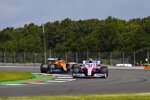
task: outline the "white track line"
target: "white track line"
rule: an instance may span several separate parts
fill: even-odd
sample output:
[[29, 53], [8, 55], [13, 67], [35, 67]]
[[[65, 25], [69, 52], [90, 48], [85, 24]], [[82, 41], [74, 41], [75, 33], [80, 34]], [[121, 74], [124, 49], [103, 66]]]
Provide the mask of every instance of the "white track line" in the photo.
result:
[[56, 83], [68, 82], [76, 80], [77, 79], [73, 79], [71, 76], [71, 75], [57, 74], [52, 74], [38, 73], [31, 73], [34, 74], [40, 74], [45, 75], [56, 76], [56, 79], [55, 80], [51, 80], [44, 82], [37, 82], [39, 83], [35, 82], [33, 82], [18, 84], [2, 84], [4, 85], [8, 85], [6, 86], [10, 85], [8, 86], [21, 85], [30, 85], [39, 84], [43, 84]]

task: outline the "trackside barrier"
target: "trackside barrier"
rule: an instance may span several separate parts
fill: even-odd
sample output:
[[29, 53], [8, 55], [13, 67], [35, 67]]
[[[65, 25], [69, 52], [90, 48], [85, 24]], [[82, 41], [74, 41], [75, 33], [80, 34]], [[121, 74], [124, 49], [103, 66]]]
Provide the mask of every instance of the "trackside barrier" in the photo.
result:
[[[0, 63], [0, 67], [6, 67], [10, 68], [14, 67], [21, 68], [40, 68], [41, 63], [32, 63], [28, 64], [30, 63], [24, 64], [20, 64], [14, 63], [16, 64], [12, 63]], [[148, 67], [149, 66], [141, 67], [135, 67], [137, 66], [129, 67], [121, 67], [113, 66], [105, 65], [101, 65], [104, 66], [108, 66], [109, 69], [127, 69], [140, 70], [150, 70], [150, 66]]]
[[144, 67], [122, 67], [112, 66], [108, 66], [109, 69], [133, 69], [137, 70], [135, 69], [140, 70], [144, 70]]
[[0, 67], [22, 67], [27, 68], [34, 67], [38, 68], [36, 67], [40, 67], [41, 63], [0, 63]]
[[[26, 63], [22, 64], [16, 63], [0, 63], [0, 67], [18, 67], [23, 68], [21, 67], [26, 68], [31, 68], [29, 67], [34, 68], [39, 68], [41, 64], [42, 63]], [[150, 66], [136, 67], [138, 66], [128, 67], [123, 67], [113, 66], [105, 65], [101, 65], [104, 66], [108, 66], [109, 69], [133, 69], [146, 70], [150, 70]]]
[[[82, 63], [83, 60], [88, 60], [86, 59], [92, 58], [93, 60], [97, 60], [101, 61], [101, 64], [112, 65], [112, 66], [118, 64], [132, 64], [132, 66], [142, 66], [144, 64], [150, 64], [150, 55], [149, 51], [130, 52], [121, 52], [117, 51], [111, 52], [86, 52], [88, 51], [78, 52], [67, 51], [59, 52], [54, 52], [50, 50], [49, 52], [46, 52], [46, 58], [61, 58], [65, 60], [67, 61], [65, 62], [73, 62]], [[45, 52], [35, 53], [37, 52], [4, 52], [0, 51], [0, 63], [24, 63], [40, 63], [45, 62]]]

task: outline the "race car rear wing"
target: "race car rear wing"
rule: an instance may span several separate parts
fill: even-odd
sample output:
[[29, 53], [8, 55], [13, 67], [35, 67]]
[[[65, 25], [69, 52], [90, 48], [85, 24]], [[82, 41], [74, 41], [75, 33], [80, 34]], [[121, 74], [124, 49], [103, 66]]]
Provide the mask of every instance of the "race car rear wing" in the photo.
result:
[[[101, 63], [101, 62], [97, 60], [93, 60], [92, 63], [94, 63], [98, 65], [102, 64]], [[88, 60], [84, 60], [83, 63], [84, 64], [89, 63], [89, 61]]]
[[59, 59], [57, 58], [48, 58], [47, 60], [50, 61]]

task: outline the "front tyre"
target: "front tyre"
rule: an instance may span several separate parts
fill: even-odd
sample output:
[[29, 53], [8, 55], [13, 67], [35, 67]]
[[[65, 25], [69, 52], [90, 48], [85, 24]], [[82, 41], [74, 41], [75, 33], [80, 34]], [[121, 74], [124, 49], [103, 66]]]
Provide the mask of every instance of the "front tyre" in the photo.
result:
[[53, 71], [55, 68], [55, 64], [52, 64], [48, 66], [48, 72], [46, 72], [50, 74], [54, 72]]
[[79, 73], [79, 71], [80, 67], [77, 65], [73, 65], [72, 67], [72, 77], [75, 78], [76, 78], [73, 74], [75, 74]]

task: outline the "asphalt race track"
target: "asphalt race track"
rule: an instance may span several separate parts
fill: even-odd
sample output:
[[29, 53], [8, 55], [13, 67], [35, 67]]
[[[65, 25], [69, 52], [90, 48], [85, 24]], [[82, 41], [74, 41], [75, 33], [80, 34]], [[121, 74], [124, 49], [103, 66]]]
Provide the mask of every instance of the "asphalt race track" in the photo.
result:
[[[78, 79], [74, 81], [62, 83], [53, 83], [37, 85], [27, 85], [9, 86], [0, 86], [0, 97], [11, 96], [39, 96], [58, 95], [75, 95], [94, 94], [107, 94], [126, 93], [150, 93], [150, 71], [139, 70], [129, 69], [112, 69], [110, 70], [109, 71], [109, 77], [106, 79], [98, 79], [100, 78], [92, 79], [89, 78], [85, 79]], [[40, 71], [40, 69], [36, 67], [37, 68], [28, 68], [30, 67], [22, 68], [6, 68], [0, 67], [0, 71], [15, 71], [32, 72], [39, 73]]]

